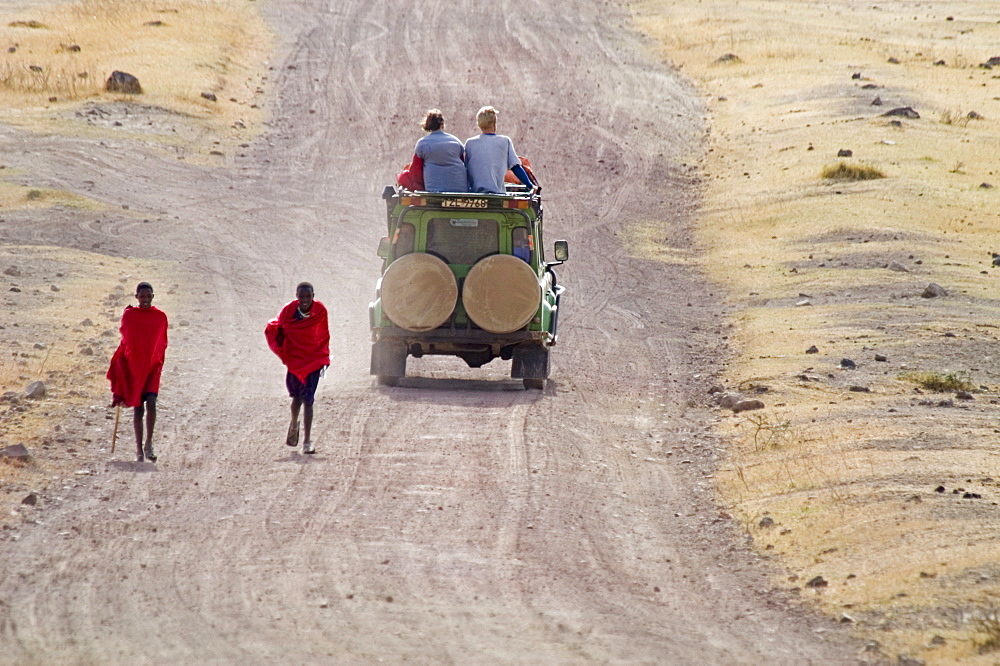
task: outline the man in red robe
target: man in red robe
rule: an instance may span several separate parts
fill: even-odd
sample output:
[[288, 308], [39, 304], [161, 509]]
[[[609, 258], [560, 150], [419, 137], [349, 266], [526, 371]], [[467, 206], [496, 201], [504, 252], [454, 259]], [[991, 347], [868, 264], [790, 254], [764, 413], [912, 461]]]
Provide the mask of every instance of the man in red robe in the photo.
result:
[[[154, 462], [157, 458], [154, 452], [152, 440], [156, 417], [156, 403], [167, 342], [168, 321], [165, 313], [152, 305], [153, 289], [148, 282], [140, 282], [136, 289], [137, 306], [128, 306], [123, 313], [120, 326], [121, 342], [111, 360], [107, 376], [110, 381], [113, 397], [112, 406], [125, 405], [134, 408], [134, 429], [137, 449], [136, 460], [141, 463], [144, 458]], [[144, 444], [143, 421], [144, 414], [146, 428]]]
[[296, 288], [296, 299], [285, 305], [276, 318], [266, 325], [265, 334], [269, 347], [287, 367], [286, 386], [291, 398], [291, 421], [285, 443], [293, 448], [298, 442], [298, 419], [301, 408], [303, 412], [303, 426], [304, 430], [303, 453], [314, 454], [315, 449], [311, 441], [311, 429], [316, 388], [323, 370], [330, 365], [329, 352], [329, 334], [327, 310], [322, 303], [314, 299], [314, 288], [310, 283], [302, 282]]

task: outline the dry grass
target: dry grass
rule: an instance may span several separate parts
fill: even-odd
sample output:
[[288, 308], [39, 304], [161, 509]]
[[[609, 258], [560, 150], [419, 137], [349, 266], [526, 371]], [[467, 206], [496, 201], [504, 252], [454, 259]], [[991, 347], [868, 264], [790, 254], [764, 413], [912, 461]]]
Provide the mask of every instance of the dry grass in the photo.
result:
[[[6, 52], [0, 54], [0, 112], [5, 112], [5, 120], [25, 128], [56, 132], [73, 132], [82, 129], [66, 123], [67, 111], [84, 103], [105, 103], [130, 97], [103, 92], [104, 83], [114, 69], [136, 75], [145, 92], [132, 101], [177, 112], [178, 117], [201, 124], [199, 149], [204, 153], [218, 147], [213, 141], [236, 143], [253, 137], [263, 118], [262, 99], [266, 65], [272, 38], [253, 4], [236, 0], [176, 0], [165, 4], [134, 0], [80, 0], [76, 2], [35, 9], [30, 14], [0, 17], [0, 41]], [[160, 136], [155, 128], [147, 131], [147, 138], [177, 141], [167, 129]], [[217, 103], [200, 96], [204, 91], [216, 94]]]
[[968, 372], [950, 372], [944, 373], [932, 371], [926, 371], [920, 372], [914, 371], [901, 374], [901, 378], [914, 383], [926, 390], [939, 393], [961, 391], [973, 391], [977, 388], [970, 380]]
[[828, 180], [843, 181], [864, 181], [885, 178], [886, 176], [882, 171], [875, 167], [859, 164], [849, 164], [840, 162], [835, 165], [830, 165], [824, 166], [821, 173], [821, 177]]
[[[990, 262], [1000, 227], [994, 190], [979, 187], [984, 182], [1000, 185], [994, 166], [1000, 140], [994, 73], [977, 67], [1000, 39], [993, 6], [986, 2], [931, 3], [918, 10], [903, 3], [874, 5], [848, 2], [637, 0], [632, 5], [636, 24], [662, 44], [661, 57], [674, 62], [704, 90], [712, 125], [710, 151], [702, 166], [707, 187], [699, 227], [699, 245], [709, 249], [703, 268], [724, 288], [735, 311], [729, 345], [738, 355], [727, 368], [728, 385], [767, 385], [768, 417], [723, 414], [721, 432], [732, 443], [729, 461], [717, 476], [719, 496], [764, 552], [778, 555], [789, 573], [779, 584], [795, 588], [833, 616], [850, 612], [860, 634], [878, 641], [887, 660], [903, 653], [933, 663], [991, 663], [975, 647], [984, 632], [954, 608], [974, 608], [1000, 592], [998, 578], [978, 576], [995, 565], [1000, 523], [989, 510], [998, 500], [995, 406], [1000, 375], [991, 359], [1000, 341], [1000, 286]], [[913, 390], [914, 368], [967, 367], [969, 373], [931, 373], [945, 388], [977, 387], [976, 398], [947, 409]], [[877, 164], [883, 178], [852, 181], [849, 188], [817, 177], [842, 148], [863, 163]], [[655, 258], [656, 226], [646, 222], [637, 253]], [[900, 105], [914, 107], [922, 117], [893, 123], [880, 114]], [[920, 292], [931, 281], [950, 291], [946, 299], [920, 299]], [[831, 582], [819, 592], [803, 585], [816, 574]], [[839, 368], [841, 357], [857, 360], [857, 370]], [[776, 527], [758, 527], [762, 516], [771, 517]], [[906, 270], [887, 270], [892, 261]]]

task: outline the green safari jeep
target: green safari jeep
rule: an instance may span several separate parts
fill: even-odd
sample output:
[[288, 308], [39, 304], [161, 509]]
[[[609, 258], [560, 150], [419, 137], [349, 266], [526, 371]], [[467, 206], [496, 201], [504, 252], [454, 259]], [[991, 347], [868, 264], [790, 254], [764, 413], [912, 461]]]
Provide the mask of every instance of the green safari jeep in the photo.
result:
[[370, 371], [382, 385], [395, 385], [406, 372], [407, 358], [432, 354], [458, 356], [475, 369], [497, 358], [512, 360], [511, 377], [522, 379], [526, 388], [542, 389], [549, 374], [549, 350], [556, 343], [559, 302], [565, 287], [558, 284], [552, 268], [568, 259], [568, 243], [562, 240], [554, 242], [554, 261], [546, 261], [543, 251], [542, 202], [539, 193], [513, 191], [506, 194], [483, 194], [411, 192], [388, 186], [382, 194], [387, 206], [387, 236], [381, 239], [377, 255], [384, 259], [374, 301], [368, 306], [372, 343]]

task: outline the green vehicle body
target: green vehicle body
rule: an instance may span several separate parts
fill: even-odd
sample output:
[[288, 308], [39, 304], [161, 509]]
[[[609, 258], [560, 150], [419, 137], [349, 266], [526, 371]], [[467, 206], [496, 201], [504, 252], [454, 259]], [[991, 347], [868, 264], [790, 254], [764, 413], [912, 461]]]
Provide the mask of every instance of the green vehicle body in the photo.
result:
[[[414, 192], [388, 186], [382, 194], [387, 206], [386, 235], [380, 242], [378, 254], [383, 260], [381, 271], [383, 277], [396, 260], [410, 253], [428, 253], [443, 260], [454, 276], [459, 294], [453, 310], [442, 324], [430, 330], [414, 331], [399, 326], [390, 319], [383, 306], [382, 277], [378, 280], [375, 299], [368, 305], [372, 340], [371, 372], [383, 385], [394, 385], [405, 375], [406, 359], [430, 354], [459, 356], [471, 367], [479, 367], [495, 359], [512, 360], [511, 377], [522, 379], [526, 388], [542, 388], [549, 375], [549, 351], [556, 344], [559, 304], [564, 287], [558, 284], [552, 268], [568, 258], [566, 241], [556, 241], [553, 261], [547, 261], [543, 251], [543, 208], [540, 194], [527, 192], [512, 192], [503, 195]], [[499, 333], [481, 329], [469, 315], [463, 302], [463, 285], [471, 269], [484, 258], [497, 254], [514, 256], [527, 263], [538, 280], [539, 290], [537, 308], [525, 326], [513, 331]]]

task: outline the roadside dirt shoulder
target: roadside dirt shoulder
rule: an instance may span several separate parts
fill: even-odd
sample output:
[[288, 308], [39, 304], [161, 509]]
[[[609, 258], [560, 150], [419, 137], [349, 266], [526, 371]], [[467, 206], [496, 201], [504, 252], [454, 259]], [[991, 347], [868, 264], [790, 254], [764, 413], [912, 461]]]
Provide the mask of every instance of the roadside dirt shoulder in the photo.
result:
[[[695, 235], [706, 252], [704, 265], [733, 309], [723, 342], [732, 352], [718, 398], [759, 400], [764, 409], [737, 414], [722, 408], [719, 431], [731, 444], [716, 483], [722, 502], [731, 508], [760, 553], [776, 557], [789, 571], [779, 583], [857, 629], [884, 653], [941, 663], [995, 659], [995, 653], [978, 654], [980, 647], [996, 646], [1000, 482], [996, 447], [1000, 376], [997, 356], [1000, 285], [992, 258], [1000, 225], [996, 203], [998, 180], [994, 157], [1000, 142], [1000, 83], [991, 63], [1000, 33], [992, 5], [982, 2], [884, 4], [764, 2], [670, 3], [653, 1], [633, 3], [635, 22], [659, 40], [659, 52], [699, 84], [708, 106], [712, 135], [703, 169], [707, 188]], [[840, 166], [843, 178], [824, 178], [824, 170]], [[852, 174], [881, 176], [853, 181]]]

